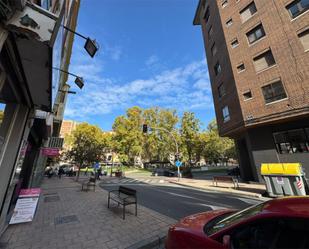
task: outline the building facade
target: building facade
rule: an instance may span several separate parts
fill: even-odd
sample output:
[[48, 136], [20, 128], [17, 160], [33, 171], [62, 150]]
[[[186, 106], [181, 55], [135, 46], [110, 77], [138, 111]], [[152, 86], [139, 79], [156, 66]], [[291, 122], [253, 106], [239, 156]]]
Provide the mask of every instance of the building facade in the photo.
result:
[[65, 138], [65, 136], [70, 135], [75, 129], [77, 125], [77, 122], [76, 121], [68, 120], [63, 120], [61, 126], [60, 133], [60, 137]]
[[[20, 189], [38, 186], [39, 182], [43, 175], [44, 163], [46, 159], [42, 153], [42, 148], [48, 146], [52, 134], [53, 118], [53, 107], [57, 99], [58, 92], [62, 90], [61, 74], [52, 68], [56, 67], [61, 68], [69, 61], [64, 59], [67, 51], [71, 51], [72, 43], [71, 34], [64, 30], [63, 26], [67, 26], [74, 30], [79, 6], [79, 0], [37, 1], [11, 0], [1, 0], [0, 10], [0, 235], [6, 228], [17, 200]], [[71, 43], [67, 41], [71, 39]]]
[[305, 171], [309, 176], [309, 11], [309, 1], [303, 0], [200, 0], [194, 18], [194, 25], [201, 25], [204, 41], [217, 121], [220, 135], [234, 138], [238, 152], [241, 174], [245, 180], [261, 181], [260, 170], [261, 163], [274, 162], [301, 162]]

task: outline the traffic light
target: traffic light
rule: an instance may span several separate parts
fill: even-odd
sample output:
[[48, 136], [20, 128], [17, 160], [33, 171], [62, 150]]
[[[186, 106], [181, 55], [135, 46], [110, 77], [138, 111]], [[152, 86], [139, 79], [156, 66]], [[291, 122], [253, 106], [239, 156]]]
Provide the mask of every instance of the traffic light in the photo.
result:
[[175, 156], [175, 161], [179, 161], [179, 154], [176, 153]]
[[143, 124], [143, 133], [147, 133], [148, 131], [148, 129], [147, 124]]

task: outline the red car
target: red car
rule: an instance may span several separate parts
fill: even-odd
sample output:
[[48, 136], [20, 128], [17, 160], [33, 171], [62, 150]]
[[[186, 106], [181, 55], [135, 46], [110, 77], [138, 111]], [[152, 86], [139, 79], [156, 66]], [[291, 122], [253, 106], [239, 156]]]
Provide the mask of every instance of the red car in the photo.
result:
[[225, 249], [229, 248], [236, 249], [260, 249], [269, 248], [273, 249], [278, 248], [294, 249], [309, 248], [309, 197], [285, 197], [268, 201], [248, 208], [238, 212], [234, 210], [219, 210], [201, 213], [186, 217], [176, 224], [170, 227], [165, 245], [167, 249], [197, 248], [214, 249]]

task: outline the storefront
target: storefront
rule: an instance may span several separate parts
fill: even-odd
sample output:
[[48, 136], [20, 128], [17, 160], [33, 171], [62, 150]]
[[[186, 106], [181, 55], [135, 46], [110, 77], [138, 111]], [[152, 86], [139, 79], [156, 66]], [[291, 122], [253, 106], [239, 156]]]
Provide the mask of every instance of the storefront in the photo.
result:
[[64, 12], [64, 6], [63, 1], [59, 1], [58, 12], [51, 13], [30, 3], [26, 4], [21, 11], [17, 11], [11, 15], [9, 20], [1, 20], [6, 29], [0, 29], [0, 236], [6, 227], [20, 188], [26, 188], [31, 186], [31, 180], [33, 176], [33, 171], [40, 154], [40, 148], [48, 139], [48, 130], [46, 118], [40, 118], [36, 116], [37, 111], [51, 112], [52, 108], [52, 62], [53, 48]]

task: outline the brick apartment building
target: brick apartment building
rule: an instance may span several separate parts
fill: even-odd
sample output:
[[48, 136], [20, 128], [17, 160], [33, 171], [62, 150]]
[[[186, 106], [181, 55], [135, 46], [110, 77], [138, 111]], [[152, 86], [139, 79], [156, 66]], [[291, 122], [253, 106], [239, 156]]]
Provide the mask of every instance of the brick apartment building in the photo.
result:
[[194, 25], [201, 25], [204, 40], [216, 114], [220, 135], [234, 138], [237, 147], [242, 177], [246, 180], [262, 181], [259, 173], [261, 163], [274, 162], [301, 162], [309, 176], [309, 10], [309, 0], [200, 0], [194, 18]]

